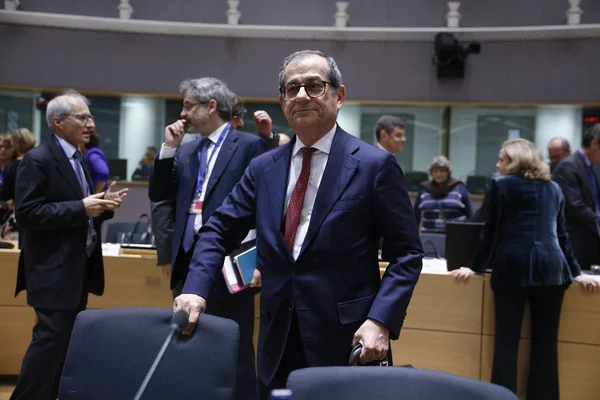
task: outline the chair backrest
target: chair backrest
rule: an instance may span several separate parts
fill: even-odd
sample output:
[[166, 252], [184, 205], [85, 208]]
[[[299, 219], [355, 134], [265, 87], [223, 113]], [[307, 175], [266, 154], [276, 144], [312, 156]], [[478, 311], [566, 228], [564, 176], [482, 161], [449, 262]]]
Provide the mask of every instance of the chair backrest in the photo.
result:
[[148, 220], [137, 220], [139, 221], [115, 222], [108, 222], [104, 242], [111, 243], [126, 243], [149, 244], [153, 243], [153, 238], [151, 224]]
[[419, 187], [422, 182], [428, 180], [429, 176], [427, 172], [419, 171], [411, 171], [409, 172], [405, 172], [404, 176], [406, 185], [408, 191], [415, 192], [419, 190]]
[[445, 258], [446, 254], [445, 249], [446, 239], [444, 233], [439, 233], [421, 232], [420, 237], [423, 249], [426, 257], [441, 258]]
[[365, 367], [322, 367], [302, 369], [291, 373], [286, 386], [292, 390], [295, 400], [328, 400], [333, 399], [356, 400], [382, 399], [393, 400], [443, 400], [518, 400], [517, 396], [506, 388], [493, 384], [441, 372], [399, 367], [379, 367], [367, 366]]
[[470, 194], [485, 194], [487, 190], [488, 185], [490, 181], [490, 176], [484, 176], [474, 175], [472, 176], [468, 176], [466, 180], [466, 187]]
[[[90, 400], [121, 399], [133, 399], [146, 374], [153, 362], [170, 330], [169, 323], [173, 312], [168, 309], [140, 309], [104, 309], [83, 311], [77, 316], [70, 342], [60, 384], [59, 396], [61, 400], [85, 399]], [[238, 355], [239, 329], [236, 323], [230, 320], [202, 314], [193, 336], [182, 338], [177, 332], [169, 345], [143, 396], [144, 400], [201, 398], [220, 400], [234, 400], [236, 366]]]

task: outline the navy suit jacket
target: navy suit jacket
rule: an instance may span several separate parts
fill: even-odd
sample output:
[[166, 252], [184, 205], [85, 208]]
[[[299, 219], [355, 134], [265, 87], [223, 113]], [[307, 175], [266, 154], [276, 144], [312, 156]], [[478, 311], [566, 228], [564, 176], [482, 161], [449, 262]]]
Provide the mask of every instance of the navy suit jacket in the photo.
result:
[[[198, 145], [203, 142], [195, 140], [181, 145], [174, 158], [156, 159], [154, 166], [154, 173], [150, 176], [149, 191], [150, 201], [157, 202], [175, 198], [175, 222], [173, 230], [171, 263], [174, 271], [186, 267], [176, 264], [176, 257], [180, 247], [184, 232], [190, 206], [196, 191], [199, 162], [197, 154]], [[223, 142], [208, 182], [202, 212], [203, 224], [206, 224], [213, 212], [220, 206], [243, 175], [246, 168], [252, 159], [268, 150], [266, 143], [255, 135], [231, 129]], [[221, 290], [224, 294], [228, 293], [223, 280]], [[174, 286], [177, 275], [173, 272], [171, 285]]]
[[[265, 384], [270, 384], [280, 362], [295, 309], [309, 366], [347, 365], [354, 333], [368, 317], [374, 319], [389, 327], [391, 339], [398, 338], [412, 293], [421, 271], [423, 254], [414, 216], [401, 169], [393, 156], [353, 137], [338, 127], [315, 202], [308, 231], [298, 258], [295, 262], [282, 232], [285, 197], [294, 141], [254, 159], [230, 195], [201, 230], [183, 292], [197, 294], [205, 298], [226, 254], [235, 248], [256, 223], [257, 231], [258, 267], [262, 274], [260, 330], [258, 353], [258, 375]], [[381, 281], [378, 263], [378, 243], [382, 236], [384, 257], [391, 261]]]
[[[559, 184], [563, 192], [566, 201], [565, 208], [567, 227], [576, 257], [582, 268], [588, 270], [592, 264], [600, 264], [600, 216], [594, 212], [595, 205], [591, 186], [587, 175], [585, 163], [579, 153], [575, 152], [558, 164], [553, 173], [553, 180]], [[600, 181], [596, 184], [600, 189]]]
[[491, 283], [493, 288], [550, 285], [567, 285], [572, 283], [572, 277], [580, 274], [580, 267], [574, 256], [566, 228], [564, 212], [565, 201], [559, 185], [552, 181], [530, 180], [525, 178], [520, 173], [493, 178], [489, 193], [489, 213], [482, 235], [482, 242], [474, 258], [472, 269], [481, 272], [486, 266], [492, 269]]
[[[87, 263], [85, 254], [88, 222], [83, 201], [83, 193], [75, 173], [66, 155], [53, 138], [26, 153], [18, 168], [15, 195], [15, 215], [24, 238], [20, 256], [16, 289], [15, 295], [26, 288], [28, 304], [34, 307], [58, 310], [75, 309], [79, 307], [83, 292], [90, 292], [100, 296], [104, 293], [104, 274], [100, 235], [100, 223], [104, 220], [113, 217], [114, 211], [106, 211], [93, 220], [98, 238], [95, 249]], [[91, 194], [95, 192], [84, 161], [83, 166]], [[87, 268], [87, 274], [84, 286], [84, 276]]]

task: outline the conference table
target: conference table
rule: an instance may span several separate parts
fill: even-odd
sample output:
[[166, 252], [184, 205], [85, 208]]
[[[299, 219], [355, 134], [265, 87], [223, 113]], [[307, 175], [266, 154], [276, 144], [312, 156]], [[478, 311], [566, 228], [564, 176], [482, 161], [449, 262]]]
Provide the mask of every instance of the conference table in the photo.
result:
[[[433, 272], [424, 270], [416, 287], [399, 340], [391, 343], [395, 364], [411, 364], [417, 368], [437, 370], [483, 380], [490, 380], [494, 338], [494, 318], [493, 299], [488, 275], [476, 275], [465, 284], [458, 284], [445, 272]], [[559, 337], [559, 366], [561, 398], [583, 400], [600, 398], [600, 295], [585, 294], [578, 286], [574, 285], [566, 291], [562, 313]], [[155, 257], [149, 252], [137, 252], [129, 250], [129, 254], [104, 257], [106, 281], [105, 293], [102, 297], [90, 296], [87, 308], [159, 307], [171, 308], [172, 299], [168, 281], [157, 266]], [[15, 250], [0, 250], [0, 375], [18, 375], [23, 355], [29, 343], [35, 319], [34, 311], [27, 306], [25, 292], [14, 298], [14, 290], [19, 252]], [[519, 395], [524, 399], [530, 339], [529, 315], [526, 311], [519, 354]], [[258, 295], [256, 301], [255, 343], [258, 331]], [[380, 263], [382, 273], [387, 264]]]

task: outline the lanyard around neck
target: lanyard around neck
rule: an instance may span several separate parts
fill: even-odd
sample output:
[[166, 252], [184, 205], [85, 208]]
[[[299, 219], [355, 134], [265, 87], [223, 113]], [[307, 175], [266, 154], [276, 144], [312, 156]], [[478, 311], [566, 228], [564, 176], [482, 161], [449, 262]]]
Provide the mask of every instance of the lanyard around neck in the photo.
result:
[[[231, 127], [230, 123], [227, 123], [208, 158], [204, 171], [198, 171], [197, 186], [197, 193], [199, 197], [202, 192], [203, 185], [205, 176], [208, 170], [210, 164], [213, 157], [217, 152], [224, 139], [228, 133]], [[197, 153], [199, 164], [199, 170], [201, 165], [201, 159], [205, 141], [202, 140]], [[206, 146], [206, 151], [208, 151], [208, 146]]]

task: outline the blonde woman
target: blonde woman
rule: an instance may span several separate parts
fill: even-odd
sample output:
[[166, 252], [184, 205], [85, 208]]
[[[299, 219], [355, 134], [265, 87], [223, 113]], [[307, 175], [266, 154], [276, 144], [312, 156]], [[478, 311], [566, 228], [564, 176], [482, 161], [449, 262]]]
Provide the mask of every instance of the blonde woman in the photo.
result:
[[465, 281], [477, 271], [482, 271], [487, 267], [492, 269], [491, 283], [495, 302], [495, 343], [492, 373], [492, 382], [507, 387], [516, 393], [518, 347], [525, 304], [529, 299], [531, 312], [531, 349], [527, 396], [528, 400], [540, 399], [549, 400], [559, 399], [557, 347], [559, 321], [565, 289], [575, 280], [587, 291], [597, 291], [600, 284], [588, 275], [581, 275], [580, 266], [574, 257], [565, 227], [563, 194], [557, 184], [550, 180], [550, 172], [539, 151], [533, 143], [524, 139], [514, 139], [505, 142], [500, 150], [496, 166], [501, 176], [493, 179], [489, 193], [490, 203], [489, 214], [483, 231], [481, 244], [470, 268], [464, 267], [452, 272], [458, 281]]

